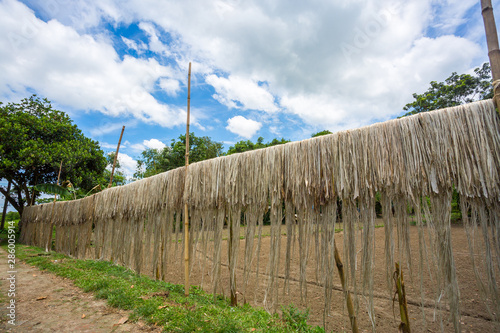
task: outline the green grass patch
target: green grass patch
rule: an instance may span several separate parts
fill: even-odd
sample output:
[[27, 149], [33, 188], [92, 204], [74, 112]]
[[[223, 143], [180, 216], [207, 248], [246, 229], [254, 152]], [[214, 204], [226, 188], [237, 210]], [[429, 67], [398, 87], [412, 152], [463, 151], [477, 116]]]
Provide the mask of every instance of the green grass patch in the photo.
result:
[[138, 275], [133, 271], [106, 261], [81, 260], [75, 259], [53, 252], [48, 255], [41, 255], [44, 251], [38, 248], [17, 244], [16, 249], [17, 258], [41, 269], [72, 280], [76, 286], [87, 292], [93, 292], [95, 297], [107, 300], [109, 305], [115, 307], [131, 311], [130, 321], [135, 321], [140, 319], [149, 324], [154, 324], [163, 327], [164, 331], [171, 332], [278, 332], [325, 332], [321, 327], [312, 327], [307, 324], [308, 311], [300, 311], [292, 306], [282, 309], [282, 316], [271, 315], [264, 310], [246, 305], [231, 307], [228, 300], [220, 296], [215, 297], [205, 292], [198, 287], [192, 287], [189, 297], [184, 296], [184, 286], [156, 280], [143, 275]]

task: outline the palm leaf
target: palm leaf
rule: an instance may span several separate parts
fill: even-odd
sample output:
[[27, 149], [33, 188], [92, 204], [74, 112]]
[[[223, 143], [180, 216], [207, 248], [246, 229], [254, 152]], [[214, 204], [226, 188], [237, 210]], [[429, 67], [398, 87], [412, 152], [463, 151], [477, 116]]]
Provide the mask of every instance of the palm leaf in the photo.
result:
[[38, 184], [34, 187], [37, 191], [52, 194], [56, 194], [62, 196], [67, 196], [71, 195], [71, 192], [66, 188], [59, 185], [53, 184]]

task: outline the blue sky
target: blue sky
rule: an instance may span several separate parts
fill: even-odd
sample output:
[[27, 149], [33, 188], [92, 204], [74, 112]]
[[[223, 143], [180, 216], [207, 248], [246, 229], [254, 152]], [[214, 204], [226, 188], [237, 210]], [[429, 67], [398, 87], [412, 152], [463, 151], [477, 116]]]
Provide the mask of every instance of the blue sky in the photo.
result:
[[[74, 0], [21, 1], [1, 0], [0, 8], [0, 101], [16, 102], [35, 93], [52, 101], [54, 107], [67, 112], [86, 135], [98, 141], [106, 152], [115, 150], [122, 125], [126, 125], [120, 157], [125, 173], [130, 176], [135, 168], [135, 162], [145, 148], [160, 148], [185, 132], [188, 63], [192, 61], [191, 129], [197, 136], [207, 136], [225, 144], [225, 149], [239, 140], [257, 140], [261, 135], [267, 142], [276, 137], [297, 140], [309, 138], [312, 133], [326, 129], [334, 131], [362, 126], [400, 116], [404, 105], [412, 100], [412, 93], [425, 91], [432, 80], [441, 81], [455, 71], [459, 73], [470, 72], [488, 59], [479, 0], [428, 1], [424, 0], [390, 1], [370, 0], [348, 1], [268, 1], [219, 0], [155, 1], [150, 0], [108, 1]], [[492, 1], [497, 19], [500, 1]]]

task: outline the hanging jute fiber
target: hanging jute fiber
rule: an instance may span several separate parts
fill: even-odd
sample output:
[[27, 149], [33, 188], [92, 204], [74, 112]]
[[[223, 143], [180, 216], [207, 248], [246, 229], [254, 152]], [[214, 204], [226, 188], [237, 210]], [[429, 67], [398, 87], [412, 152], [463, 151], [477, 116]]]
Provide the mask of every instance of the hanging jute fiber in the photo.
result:
[[[22, 217], [22, 242], [45, 247], [54, 225], [56, 229], [55, 250], [74, 256], [112, 260], [142, 273], [165, 279], [172, 270], [183, 271], [183, 209], [186, 202], [189, 208], [191, 270], [197, 269], [211, 276], [201, 281], [210, 283], [213, 293], [240, 293], [246, 298], [250, 283], [263, 296], [261, 305], [274, 312], [290, 292], [290, 281], [297, 282], [302, 299], [307, 300], [309, 280], [324, 287], [325, 314], [331, 310], [334, 268], [335, 226], [343, 228], [343, 243], [336, 246], [342, 250], [346, 288], [352, 294], [355, 311], [367, 313], [373, 328], [377, 326], [374, 302], [374, 257], [384, 255], [388, 295], [393, 295], [392, 272], [397, 261], [405, 272], [405, 284], [417, 283], [423, 306], [426, 295], [432, 295], [434, 306], [442, 322], [450, 321], [456, 332], [460, 331], [460, 287], [457, 279], [452, 247], [450, 218], [452, 192], [458, 192], [464, 228], [468, 238], [469, 252], [478, 288], [492, 318], [499, 321], [500, 307], [498, 277], [500, 265], [500, 124], [492, 101], [486, 100], [456, 107], [433, 111], [352, 130], [253, 151], [221, 157], [192, 164], [186, 177], [184, 167], [122, 186], [108, 189], [85, 199], [26, 207]], [[384, 253], [375, 253], [375, 212], [376, 202], [380, 202], [385, 231]], [[269, 223], [270, 253], [262, 252], [263, 223]], [[418, 231], [418, 246], [409, 246], [412, 229]], [[416, 228], [410, 229], [410, 213], [416, 221]], [[224, 238], [224, 228], [231, 229], [230, 237]], [[229, 286], [225, 278], [226, 266], [229, 270]], [[423, 279], [433, 281], [432, 286], [424, 285]], [[235, 279], [236, 272], [241, 272], [243, 278]], [[243, 231], [244, 241], [240, 239], [240, 226]], [[298, 256], [298, 264], [291, 261]]]

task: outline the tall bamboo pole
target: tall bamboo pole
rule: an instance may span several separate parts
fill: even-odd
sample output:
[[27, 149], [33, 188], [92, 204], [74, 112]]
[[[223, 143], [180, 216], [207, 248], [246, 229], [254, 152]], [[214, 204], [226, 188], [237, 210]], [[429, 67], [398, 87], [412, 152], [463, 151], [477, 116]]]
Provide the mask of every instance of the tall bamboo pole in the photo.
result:
[[114, 158], [114, 160], [110, 177], [110, 181], [108, 187], [109, 189], [112, 185], [113, 177], [118, 155], [121, 142], [125, 127], [123, 125], [119, 140]]
[[491, 0], [481, 0], [481, 7], [487, 42], [488, 49], [488, 53], [493, 80], [494, 101], [495, 101], [497, 108], [500, 108], [500, 53], [497, 30], [495, 22], [493, 10]]
[[[184, 237], [185, 245], [184, 249], [185, 271], [185, 295], [188, 296], [190, 287], [189, 282], [189, 224], [189, 213], [187, 200], [187, 196], [185, 196], [186, 199], [184, 207]], [[187, 109], [186, 139], [185, 167], [185, 184], [186, 186], [187, 177], [189, 162], [189, 135], [190, 113], [190, 104], [191, 70], [191, 62], [189, 63], [188, 78], [188, 86]], [[187, 189], [185, 185], [185, 192]]]

